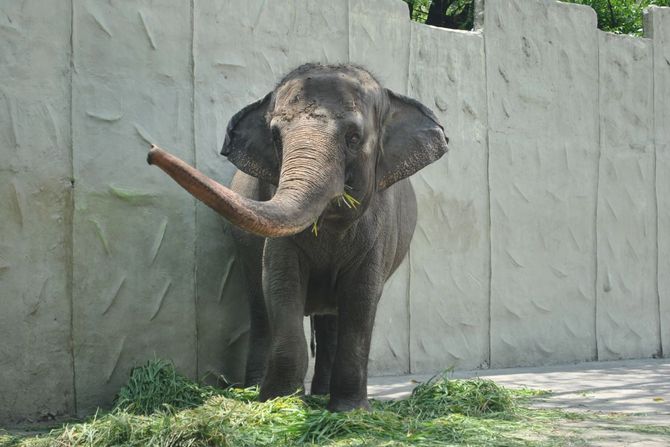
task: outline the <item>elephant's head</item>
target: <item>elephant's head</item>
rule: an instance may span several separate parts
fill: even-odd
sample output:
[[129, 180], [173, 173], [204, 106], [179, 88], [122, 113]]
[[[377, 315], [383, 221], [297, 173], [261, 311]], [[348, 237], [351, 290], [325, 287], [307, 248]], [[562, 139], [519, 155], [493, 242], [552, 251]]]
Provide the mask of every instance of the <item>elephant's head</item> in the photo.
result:
[[375, 193], [412, 174], [441, 157], [447, 150], [447, 140], [442, 127], [433, 113], [419, 102], [384, 89], [365, 69], [347, 65], [329, 66], [310, 64], [299, 67], [285, 77], [274, 91], [239, 111], [230, 121], [222, 151], [240, 170], [252, 176], [276, 185], [276, 193], [267, 203], [249, 200], [218, 184], [174, 157], [156, 148], [150, 150], [148, 162], [159, 166], [192, 194], [241, 228], [265, 237], [276, 237], [296, 234], [321, 219], [344, 227], [364, 212]]

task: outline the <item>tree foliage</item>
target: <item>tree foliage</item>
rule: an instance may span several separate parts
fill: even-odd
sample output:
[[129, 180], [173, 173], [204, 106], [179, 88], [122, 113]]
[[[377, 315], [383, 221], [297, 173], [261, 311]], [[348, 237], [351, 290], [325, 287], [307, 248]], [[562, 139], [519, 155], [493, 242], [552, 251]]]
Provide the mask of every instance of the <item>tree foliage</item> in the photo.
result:
[[663, 6], [670, 6], [670, 0], [563, 0], [567, 2], [587, 5], [592, 7], [596, 12], [598, 19], [598, 28], [606, 31], [623, 34], [628, 34], [641, 36], [643, 33], [643, 10], [652, 5]]
[[410, 18], [418, 22], [440, 27], [456, 29], [463, 29], [468, 30], [473, 28], [474, 14], [474, 0], [404, 0], [409, 6]]
[[[643, 31], [643, 23], [642, 14], [644, 10], [651, 5], [664, 6], [670, 6], [670, 0], [563, 0], [563, 1], [591, 6], [596, 12], [598, 19], [598, 27], [605, 31], [623, 34], [642, 35]], [[474, 0], [404, 0], [409, 6], [410, 18], [418, 22], [440, 27], [469, 30], [473, 28], [474, 14]]]

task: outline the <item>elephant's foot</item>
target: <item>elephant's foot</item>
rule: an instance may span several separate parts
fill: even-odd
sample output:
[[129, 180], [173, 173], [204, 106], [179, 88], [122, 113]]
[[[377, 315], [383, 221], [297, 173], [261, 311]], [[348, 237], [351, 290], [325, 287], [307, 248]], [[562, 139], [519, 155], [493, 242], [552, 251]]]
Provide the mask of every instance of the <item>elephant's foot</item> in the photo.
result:
[[261, 375], [253, 375], [245, 378], [244, 385], [245, 388], [257, 386], [261, 386], [263, 376]]
[[331, 398], [327, 406], [327, 409], [332, 412], [344, 412], [351, 411], [357, 409], [361, 409], [369, 411], [371, 410], [371, 408], [367, 398], [359, 399], [351, 399], [331, 397]]
[[250, 355], [247, 360], [247, 366], [245, 372], [245, 378], [244, 383], [245, 387], [257, 386], [261, 385], [266, 374], [266, 370], [267, 360], [264, 358], [254, 358]]
[[295, 394], [304, 395], [304, 385], [301, 383], [297, 383], [293, 384], [286, 384], [271, 386], [264, 385], [260, 387], [259, 400], [263, 402], [279, 397], [289, 396]]
[[330, 390], [330, 380], [327, 381], [323, 380], [319, 380], [316, 376], [311, 385], [310, 391], [311, 395], [325, 395], [329, 394]]

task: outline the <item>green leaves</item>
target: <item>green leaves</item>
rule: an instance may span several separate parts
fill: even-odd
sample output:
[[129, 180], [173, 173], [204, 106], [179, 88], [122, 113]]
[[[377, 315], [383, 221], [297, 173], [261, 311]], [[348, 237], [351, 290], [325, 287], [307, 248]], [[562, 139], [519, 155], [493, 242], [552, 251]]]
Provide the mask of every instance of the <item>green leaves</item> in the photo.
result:
[[[642, 17], [644, 9], [652, 5], [663, 6], [670, 6], [670, 0], [563, 0], [563, 2], [587, 5], [594, 9], [598, 18], [598, 28], [609, 32], [639, 36], [643, 35], [643, 21]], [[404, 0], [409, 6], [411, 19], [421, 23], [426, 23], [432, 14], [431, 24], [450, 28], [470, 30], [472, 26], [469, 14], [464, 14], [467, 10], [472, 11], [474, 7], [474, 0]], [[438, 10], [431, 12], [431, 6], [438, 6], [445, 10]]]
[[410, 17], [411, 19], [420, 23], [425, 23], [426, 19], [427, 19], [431, 0], [404, 0], [408, 5], [410, 9]]
[[621, 34], [627, 34], [639, 36], [643, 35], [643, 11], [651, 5], [664, 6], [670, 6], [670, 0], [563, 0], [569, 3], [573, 3], [591, 6], [596, 12], [598, 19], [598, 28], [610, 32]]
[[473, 25], [473, 18], [474, 4], [473, 0], [405, 0], [409, 7], [410, 11], [410, 18], [415, 21], [441, 27], [470, 30]]

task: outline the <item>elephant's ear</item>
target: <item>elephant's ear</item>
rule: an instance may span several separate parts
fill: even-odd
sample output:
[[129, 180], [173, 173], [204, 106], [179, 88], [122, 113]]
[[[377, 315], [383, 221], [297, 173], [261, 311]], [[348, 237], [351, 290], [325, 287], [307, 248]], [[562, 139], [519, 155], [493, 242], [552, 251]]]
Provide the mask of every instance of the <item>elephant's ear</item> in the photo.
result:
[[382, 149], [377, 170], [377, 181], [379, 190], [385, 189], [394, 183], [413, 174], [438, 159], [447, 152], [448, 139], [445, 135], [443, 128], [432, 111], [416, 100], [395, 93], [386, 89], [389, 100], [389, 111], [383, 128]]
[[227, 157], [234, 165], [242, 171], [254, 177], [274, 184], [278, 184], [279, 170], [279, 161], [274, 147], [271, 133], [266, 116], [272, 97], [272, 93], [268, 93], [265, 97], [244, 107], [232, 117], [227, 127], [226, 134], [221, 153]]

